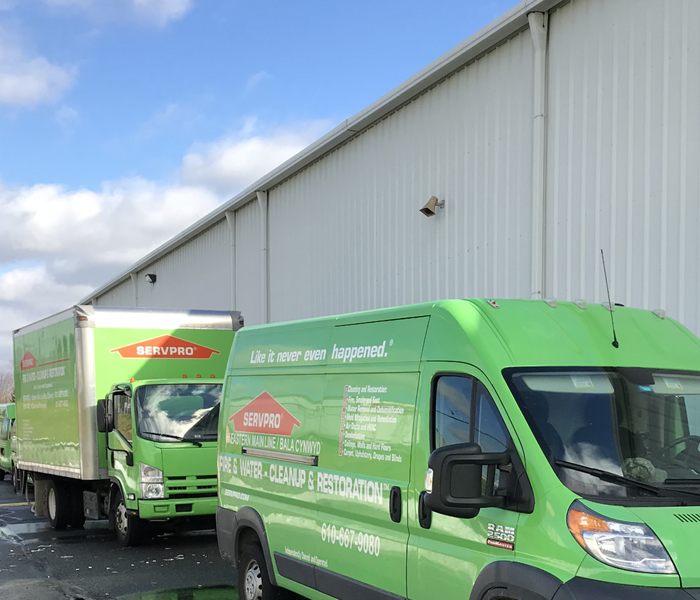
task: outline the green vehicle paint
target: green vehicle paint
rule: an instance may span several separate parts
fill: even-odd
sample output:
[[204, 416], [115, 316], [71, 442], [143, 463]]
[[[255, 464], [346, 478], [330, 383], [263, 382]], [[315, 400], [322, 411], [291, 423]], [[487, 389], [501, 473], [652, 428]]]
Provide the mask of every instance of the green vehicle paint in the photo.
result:
[[[535, 599], [668, 598], [700, 597], [700, 571], [697, 567], [700, 500], [700, 340], [677, 322], [651, 312], [614, 306], [613, 316], [620, 348], [612, 345], [611, 311], [604, 306], [562, 302], [456, 300], [244, 329], [235, 338], [227, 370], [219, 424], [219, 505], [216, 522], [221, 554], [246, 575], [246, 565], [238, 562], [246, 541], [259, 541], [272, 583], [312, 598], [531, 598]], [[442, 488], [431, 489], [425, 474], [441, 455], [463, 459], [477, 441], [485, 455], [509, 461], [498, 474], [503, 487], [490, 490], [478, 467], [476, 494], [455, 476], [454, 497], [483, 503], [476, 514], [447, 515], [451, 508], [437, 500]], [[469, 399], [470, 414], [459, 413], [458, 393]], [[580, 472], [580, 467], [605, 471], [602, 477]], [[628, 477], [625, 483], [610, 481], [610, 474]], [[435, 510], [419, 511], [428, 503]]]
[[[55, 483], [59, 500], [70, 498], [71, 504], [81, 503], [82, 492], [87, 492], [100, 512], [118, 489], [127, 509], [140, 519], [164, 519], [214, 514], [216, 506], [216, 440], [182, 441], [140, 433], [139, 411], [132, 407], [143, 390], [158, 390], [156, 404], [143, 404], [153, 410], [169, 404], [175, 411], [142, 415], [153, 423], [164, 418], [185, 427], [216, 405], [235, 329], [243, 322], [239, 314], [220, 311], [183, 311], [79, 306], [14, 332], [16, 415], [15, 459], [21, 474], [32, 477], [38, 487]], [[142, 494], [140, 464], [162, 471], [163, 498], [145, 499]], [[97, 400], [108, 403], [128, 399], [115, 414], [115, 428], [107, 433], [98, 432]], [[96, 518], [98, 514], [85, 508], [87, 517]], [[54, 523], [59, 529], [67, 523]]]
[[12, 431], [14, 426], [15, 416], [15, 408], [14, 404], [4, 404], [0, 406], [0, 478], [4, 478], [6, 474], [11, 474], [12, 470], [12, 459], [11, 455], [12, 449]]

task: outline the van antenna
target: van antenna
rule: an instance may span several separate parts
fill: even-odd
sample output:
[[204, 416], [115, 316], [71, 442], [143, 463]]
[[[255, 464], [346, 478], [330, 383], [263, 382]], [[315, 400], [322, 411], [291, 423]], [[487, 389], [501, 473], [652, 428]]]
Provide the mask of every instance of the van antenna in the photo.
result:
[[614, 307], [611, 301], [609, 287], [608, 279], [607, 275], [605, 262], [603, 249], [601, 247], [601, 257], [603, 266], [608, 302], [610, 313], [611, 323], [613, 335], [613, 340], [612, 344], [614, 348], [619, 348], [619, 343], [616, 337], [614, 322], [614, 317], [613, 315]]

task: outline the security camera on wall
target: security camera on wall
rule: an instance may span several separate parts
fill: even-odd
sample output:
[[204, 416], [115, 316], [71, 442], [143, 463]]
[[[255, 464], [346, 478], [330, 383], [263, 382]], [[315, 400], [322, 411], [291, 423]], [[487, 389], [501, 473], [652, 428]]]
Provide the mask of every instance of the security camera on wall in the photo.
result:
[[444, 208], [444, 199], [441, 203], [436, 196], [432, 196], [429, 200], [419, 211], [429, 218], [436, 214], [436, 207]]

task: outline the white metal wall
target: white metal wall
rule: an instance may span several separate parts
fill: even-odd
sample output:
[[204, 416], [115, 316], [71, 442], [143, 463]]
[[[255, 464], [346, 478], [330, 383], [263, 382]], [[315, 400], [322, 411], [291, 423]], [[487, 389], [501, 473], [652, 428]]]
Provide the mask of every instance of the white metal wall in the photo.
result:
[[[246, 324], [251, 325], [265, 322], [262, 308], [263, 304], [261, 297], [262, 278], [263, 274], [262, 268], [261, 247], [262, 231], [260, 217], [260, 205], [256, 202], [250, 202], [236, 212], [236, 310], [240, 310], [243, 314]], [[285, 235], [294, 233], [293, 226]]]
[[[486, 296], [530, 297], [530, 267], [532, 87], [533, 44], [527, 30], [457, 73], [317, 163], [270, 191], [270, 316], [275, 321], [345, 312], [451, 297]], [[434, 194], [447, 203], [435, 218], [426, 218], [417, 210]]]
[[[235, 218], [235, 268], [232, 276], [231, 233], [225, 220], [138, 274], [140, 305], [241, 309], [249, 325], [264, 322], [264, 276], [268, 281], [271, 322], [452, 297], [532, 297], [532, 255], [534, 50], [530, 32], [525, 29], [321, 159], [269, 191], [267, 275], [263, 264], [260, 203], [251, 202], [237, 210]], [[699, 282], [700, 168], [700, 2], [695, 0], [573, 0], [550, 13], [547, 63], [545, 249], [544, 295], [561, 299], [606, 300], [599, 251], [605, 250], [614, 301], [643, 308], [662, 307], [700, 334]], [[132, 283], [127, 281], [99, 297], [98, 304], [134, 304]], [[417, 210], [433, 194], [446, 201], [446, 208], [428, 220]], [[142, 275], [155, 271], [159, 283], [149, 287]]]
[[662, 308], [700, 333], [700, 305], [698, 298], [700, 164], [700, 35], [700, 3], [696, 0], [574, 0], [550, 16], [547, 214], [547, 294], [565, 299], [584, 298], [601, 302], [606, 297], [599, 249], [605, 249], [614, 301], [642, 308]]

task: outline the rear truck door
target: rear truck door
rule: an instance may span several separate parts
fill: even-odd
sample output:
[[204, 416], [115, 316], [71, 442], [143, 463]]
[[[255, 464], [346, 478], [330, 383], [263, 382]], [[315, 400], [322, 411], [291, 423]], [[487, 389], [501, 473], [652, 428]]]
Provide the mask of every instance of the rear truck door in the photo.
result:
[[133, 433], [135, 429], [134, 417], [132, 409], [132, 398], [123, 393], [116, 392], [112, 394], [114, 402], [114, 429], [108, 433], [107, 445], [108, 465], [110, 479], [119, 481], [122, 491], [125, 496], [124, 501], [127, 509], [137, 509], [138, 503], [136, 496], [139, 479], [139, 464], [134, 460], [133, 449]]
[[418, 400], [409, 501], [407, 579], [408, 596], [413, 600], [432, 600], [436, 598], [459, 598], [468, 597], [476, 579], [485, 565], [496, 560], [513, 561], [517, 535], [518, 513], [499, 508], [482, 508], [476, 517], [469, 519], [452, 517], [428, 511], [429, 520], [419, 518], [420, 493], [425, 490], [429, 456], [434, 449], [454, 444], [479, 443], [483, 452], [504, 452], [513, 445], [494, 398], [494, 390], [481, 372], [464, 364], [429, 362], [424, 364], [422, 384]]

